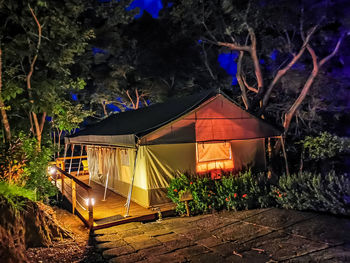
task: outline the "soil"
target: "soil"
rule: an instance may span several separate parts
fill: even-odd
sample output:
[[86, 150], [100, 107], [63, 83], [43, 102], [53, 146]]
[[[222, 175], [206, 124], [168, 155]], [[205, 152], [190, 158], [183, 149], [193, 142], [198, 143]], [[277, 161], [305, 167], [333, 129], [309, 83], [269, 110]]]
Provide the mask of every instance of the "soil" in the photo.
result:
[[82, 262], [87, 263], [92, 262], [96, 263], [103, 262], [101, 254], [95, 252], [93, 246], [89, 245], [89, 231], [79, 219], [66, 210], [56, 207], [52, 207], [56, 213], [56, 217], [60, 225], [71, 233], [72, 238], [54, 241], [49, 247], [27, 248], [26, 255], [29, 260], [28, 262], [43, 263], [70, 262], [68, 263], [77, 262]]

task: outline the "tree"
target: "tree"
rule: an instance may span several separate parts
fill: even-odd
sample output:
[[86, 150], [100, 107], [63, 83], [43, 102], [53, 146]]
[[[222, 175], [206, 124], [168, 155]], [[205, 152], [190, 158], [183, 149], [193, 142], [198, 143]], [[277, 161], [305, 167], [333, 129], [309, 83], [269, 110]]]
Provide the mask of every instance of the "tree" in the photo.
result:
[[[247, 109], [267, 118], [271, 115], [275, 115], [277, 120], [283, 119], [282, 123], [286, 134], [290, 128], [291, 121], [308, 98], [312, 86], [317, 76], [327, 74], [321, 70], [325, 64], [337, 55], [345, 36], [349, 31], [349, 22], [344, 14], [339, 15], [339, 10], [346, 10], [346, 1], [309, 1], [299, 4], [289, 1], [237, 1], [233, 2], [224, 0], [215, 2], [194, 0], [190, 1], [183, 0], [175, 4], [171, 15], [190, 33], [197, 32], [198, 37], [209, 46], [217, 45], [220, 49], [227, 49], [238, 54], [237, 59], [237, 78], [242, 102]], [[290, 77], [297, 72], [299, 76], [293, 80], [298, 81], [297, 88], [293, 90], [291, 84], [282, 81]], [[315, 46], [320, 56], [325, 56], [321, 60], [316, 56]], [[307, 52], [311, 55], [311, 59], [306, 56]], [[312, 71], [308, 76], [307, 70]], [[277, 117], [276, 111], [280, 112]]]
[[84, 1], [73, 1], [69, 0], [59, 3], [44, 1], [27, 0], [29, 1], [0, 3], [1, 25], [1, 42], [5, 55], [3, 65], [5, 69], [3, 77], [4, 92], [13, 95], [8, 104], [15, 106], [10, 108], [19, 116], [23, 116], [23, 110], [27, 112], [30, 121], [29, 126], [31, 131], [36, 137], [40, 148], [43, 130], [47, 115], [51, 113], [54, 102], [64, 94], [82, 83], [79, 79], [73, 79], [71, 68], [75, 61], [76, 56], [83, 54], [87, 45], [87, 41], [93, 37], [92, 31], [81, 27], [81, 15], [85, 9]]

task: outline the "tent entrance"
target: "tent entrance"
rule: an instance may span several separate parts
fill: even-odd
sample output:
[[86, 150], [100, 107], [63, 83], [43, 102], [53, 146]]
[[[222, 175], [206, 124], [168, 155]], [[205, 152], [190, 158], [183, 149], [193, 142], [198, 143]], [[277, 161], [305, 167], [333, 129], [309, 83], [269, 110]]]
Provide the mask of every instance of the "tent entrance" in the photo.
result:
[[231, 148], [231, 144], [228, 142], [197, 142], [196, 145], [196, 172], [200, 174], [201, 173], [211, 173], [212, 177], [217, 177], [221, 171], [230, 171], [234, 169], [234, 162]]

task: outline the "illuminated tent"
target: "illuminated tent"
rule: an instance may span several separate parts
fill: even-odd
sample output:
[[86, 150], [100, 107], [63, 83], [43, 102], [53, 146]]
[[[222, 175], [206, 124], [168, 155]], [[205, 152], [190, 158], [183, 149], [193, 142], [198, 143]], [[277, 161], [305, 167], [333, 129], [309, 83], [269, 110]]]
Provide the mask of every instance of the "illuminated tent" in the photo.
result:
[[66, 138], [66, 144], [87, 145], [88, 162], [91, 180], [104, 185], [108, 185], [108, 188], [132, 200], [145, 207], [161, 204], [169, 201], [166, 196], [166, 188], [170, 180], [177, 174], [186, 172], [193, 173], [210, 173], [215, 174], [223, 170], [231, 170], [238, 171], [248, 167], [265, 168], [265, 138], [280, 136], [282, 132], [263, 120], [252, 115], [241, 108], [223, 94], [215, 92], [206, 92], [174, 100], [131, 111], [114, 114], [94, 125]]

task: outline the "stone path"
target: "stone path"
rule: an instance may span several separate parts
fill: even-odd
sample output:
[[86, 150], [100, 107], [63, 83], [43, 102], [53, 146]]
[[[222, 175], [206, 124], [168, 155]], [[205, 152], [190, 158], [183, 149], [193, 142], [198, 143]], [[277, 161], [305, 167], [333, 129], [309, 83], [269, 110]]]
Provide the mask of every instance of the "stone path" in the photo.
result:
[[350, 262], [350, 219], [312, 213], [272, 208], [237, 212], [226, 212], [190, 217], [164, 218], [161, 223], [154, 222], [150, 223], [131, 223], [95, 231], [94, 236], [96, 247], [107, 261], [112, 262], [243, 262]]

